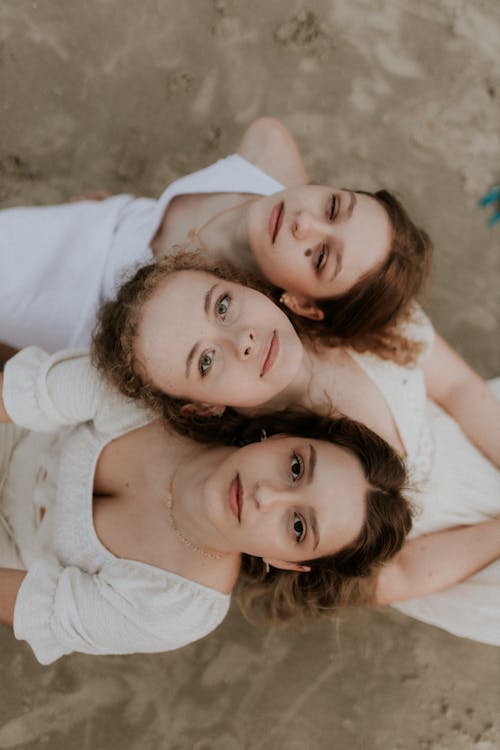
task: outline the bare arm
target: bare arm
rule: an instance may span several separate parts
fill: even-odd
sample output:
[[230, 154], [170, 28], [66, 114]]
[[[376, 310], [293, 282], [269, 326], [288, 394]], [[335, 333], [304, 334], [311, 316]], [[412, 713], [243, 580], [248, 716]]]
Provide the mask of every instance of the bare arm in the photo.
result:
[[429, 397], [435, 401], [453, 417], [467, 436], [485, 456], [500, 468], [500, 404], [484, 380], [437, 334], [430, 355], [423, 364], [423, 368]]
[[261, 169], [286, 187], [291, 187], [305, 184], [310, 180], [297, 144], [289, 131], [283, 123], [276, 118], [268, 117], [261, 117], [251, 123], [245, 132], [237, 148], [237, 153]]
[[0, 568], [0, 624], [11, 626], [13, 625], [14, 609], [19, 589], [27, 572], [6, 568]]
[[500, 557], [500, 518], [470, 526], [459, 527], [425, 535], [407, 542], [399, 553], [379, 573], [375, 590], [375, 600], [378, 606], [426, 595], [439, 591], [463, 580]]

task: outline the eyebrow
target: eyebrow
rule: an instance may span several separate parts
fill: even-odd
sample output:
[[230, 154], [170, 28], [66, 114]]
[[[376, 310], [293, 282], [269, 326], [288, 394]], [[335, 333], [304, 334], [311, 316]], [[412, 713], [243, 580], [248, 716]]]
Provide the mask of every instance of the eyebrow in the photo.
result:
[[352, 216], [353, 210], [357, 203], [356, 194], [352, 191], [348, 191], [350, 195], [350, 201], [346, 211], [347, 215], [346, 219]]
[[313, 535], [314, 541], [313, 550], [316, 550], [319, 544], [320, 539], [317, 520], [317, 516], [315, 511], [311, 509], [309, 520]]
[[204, 303], [204, 309], [206, 316], [208, 316], [211, 308], [212, 303], [211, 302], [213, 294], [218, 285], [218, 282], [214, 283], [207, 292], [205, 296]]
[[310, 448], [309, 457], [307, 479], [307, 483], [310, 484], [314, 477], [314, 471], [316, 466], [317, 460], [317, 453], [313, 445], [309, 443], [309, 450]]
[[[316, 550], [319, 544], [320, 539], [316, 511], [312, 508], [309, 514], [309, 522], [313, 533], [314, 541], [313, 550]], [[317, 453], [313, 445], [309, 444], [310, 453], [309, 456], [309, 463], [307, 477], [307, 483], [310, 484], [314, 478], [314, 474], [317, 461]]]
[[[218, 281], [207, 290], [204, 299], [204, 312], [206, 317], [209, 316], [212, 305], [212, 300], [213, 294], [218, 285]], [[195, 354], [200, 345], [198, 340], [191, 349], [186, 359], [185, 375], [187, 380], [190, 376], [190, 371]]]
[[343, 256], [344, 250], [343, 243], [339, 243], [334, 249], [335, 259], [335, 263], [333, 272], [330, 277], [327, 281], [329, 283], [333, 281], [339, 274], [342, 269], [343, 263]]

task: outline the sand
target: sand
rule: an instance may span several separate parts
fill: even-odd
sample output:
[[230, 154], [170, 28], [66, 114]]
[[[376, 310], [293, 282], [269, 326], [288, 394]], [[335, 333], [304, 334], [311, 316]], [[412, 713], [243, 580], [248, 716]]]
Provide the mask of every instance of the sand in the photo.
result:
[[[302, 0], [183, 0], [2, 0], [0, 7], [0, 205], [57, 203], [91, 188], [156, 196], [170, 180], [231, 152], [247, 123], [263, 113], [281, 117], [297, 137], [314, 180], [355, 188], [387, 187], [396, 192], [434, 239], [436, 250], [432, 279], [423, 300], [437, 327], [485, 377], [500, 373], [500, 227], [487, 229], [488, 212], [475, 207], [479, 196], [500, 179], [500, 6], [497, 0]], [[211, 637], [175, 653], [158, 656], [100, 657], [71, 656], [49, 667], [38, 666], [26, 644], [17, 643], [7, 628], [0, 631], [0, 748], [168, 750], [492, 750], [500, 748], [500, 650], [458, 638], [390, 611], [352, 614], [336, 628], [327, 622], [268, 633], [247, 624], [236, 609]]]

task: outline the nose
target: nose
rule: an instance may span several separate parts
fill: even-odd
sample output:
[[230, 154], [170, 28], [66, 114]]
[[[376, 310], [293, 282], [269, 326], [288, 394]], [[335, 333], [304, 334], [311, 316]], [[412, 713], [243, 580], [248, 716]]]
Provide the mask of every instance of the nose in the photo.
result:
[[245, 328], [238, 331], [235, 344], [238, 357], [242, 359], [248, 359], [254, 350], [255, 344], [255, 332], [251, 329]]
[[316, 216], [308, 211], [300, 210], [295, 215], [292, 227], [292, 233], [296, 240], [304, 240], [315, 236], [315, 234], [323, 234], [332, 227], [325, 219]]
[[289, 504], [292, 500], [292, 491], [288, 488], [274, 486], [265, 482], [259, 482], [255, 489], [255, 499], [259, 510], [266, 511], [282, 505]]

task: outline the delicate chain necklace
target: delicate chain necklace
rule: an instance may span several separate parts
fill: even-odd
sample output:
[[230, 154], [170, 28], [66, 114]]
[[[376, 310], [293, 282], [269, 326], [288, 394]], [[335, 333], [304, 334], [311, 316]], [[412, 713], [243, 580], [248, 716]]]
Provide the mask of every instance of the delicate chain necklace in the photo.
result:
[[221, 553], [209, 552], [208, 549], [199, 546], [181, 532], [176, 523], [173, 513], [173, 498], [172, 493], [170, 490], [165, 500], [165, 504], [167, 509], [169, 522], [175, 534], [185, 546], [209, 559], [216, 560], [220, 559], [224, 556]]
[[188, 244], [196, 240], [199, 242], [200, 249], [210, 254], [210, 250], [204, 241], [201, 235], [208, 227], [211, 224], [217, 221], [223, 215], [242, 208], [247, 204], [255, 201], [257, 196], [252, 196], [252, 197], [235, 205], [222, 209], [212, 216], [200, 227], [196, 229], [192, 229], [188, 231], [187, 236]]

